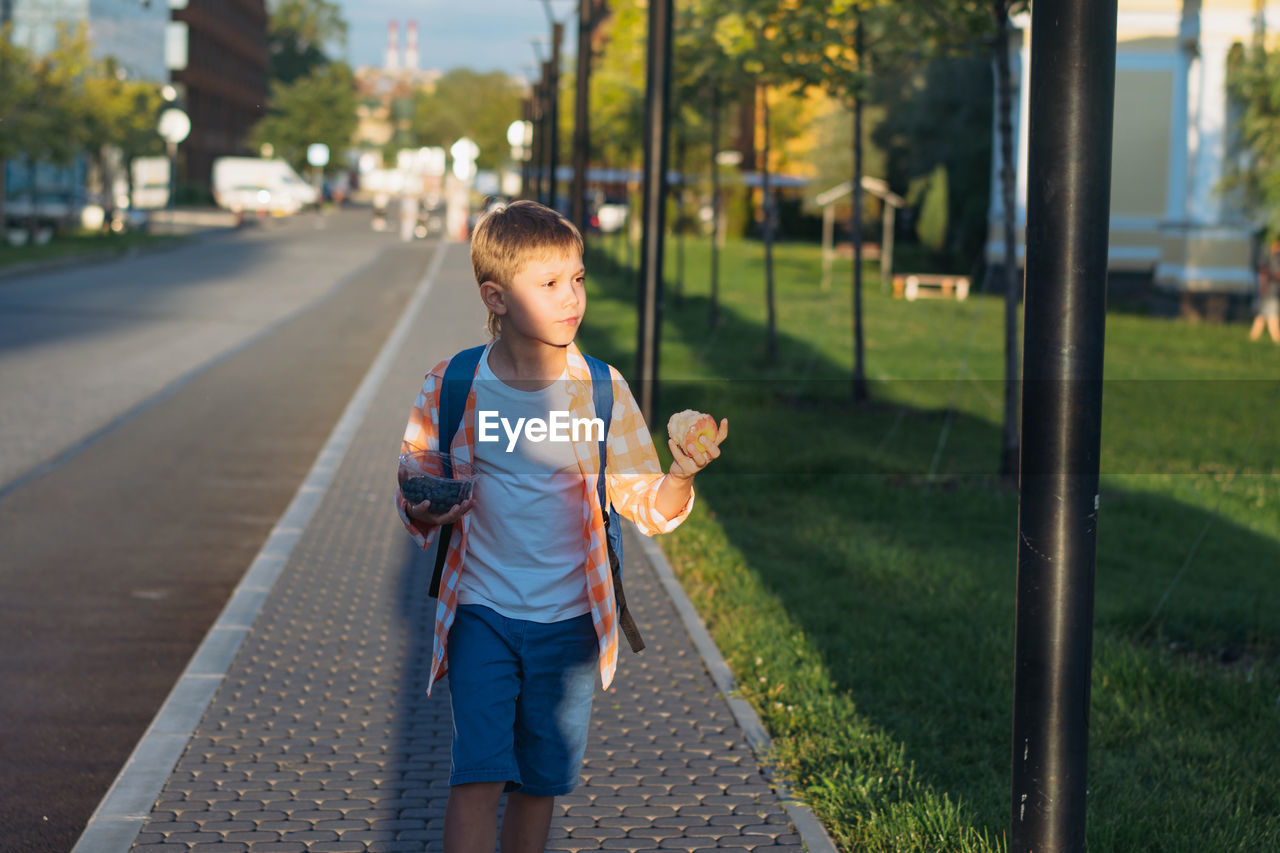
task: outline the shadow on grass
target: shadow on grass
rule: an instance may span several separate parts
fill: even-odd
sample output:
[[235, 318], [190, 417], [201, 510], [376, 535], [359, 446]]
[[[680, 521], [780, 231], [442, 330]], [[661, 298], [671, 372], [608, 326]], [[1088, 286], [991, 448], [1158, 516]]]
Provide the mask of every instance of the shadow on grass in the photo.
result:
[[[736, 612], [734, 584], [757, 583], [781, 609], [795, 636], [768, 648], [725, 647], [739, 682], [775, 734], [798, 715], [789, 682], [803, 665], [805, 645], [816, 650], [834, 693], [848, 695], [862, 718], [902, 743], [922, 782], [964, 804], [971, 824], [1001, 837], [1008, 823], [1017, 500], [993, 478], [1000, 441], [1000, 424], [945, 409], [951, 383], [872, 382], [870, 405], [848, 404], [848, 379], [808, 341], [780, 333], [781, 365], [763, 364], [763, 328], [731, 311], [715, 334], [725, 345], [706, 346], [707, 299], [686, 289], [681, 307], [664, 306], [668, 347], [700, 354], [664, 368], [659, 412], [698, 408], [732, 422], [725, 454], [696, 484], [703, 510], [723, 532], [681, 531], [699, 542], [723, 534], [729, 546], [696, 554], [688, 562], [738, 562], [742, 571], [711, 564], [681, 573], [720, 640], [757, 636], [735, 622], [769, 617], [771, 602], [754, 612]], [[1161, 492], [1159, 483], [1151, 490], [1104, 487], [1098, 542], [1090, 777], [1089, 843], [1096, 850], [1248, 849], [1280, 839], [1279, 802], [1266, 770], [1280, 758], [1275, 657], [1280, 647], [1280, 594], [1269, 567], [1280, 565], [1280, 541]], [[629, 373], [633, 362], [633, 324], [601, 302], [632, 306], [635, 276], [596, 254], [589, 263], [598, 299], [579, 339], [584, 349]], [[1211, 392], [1220, 406], [1223, 385], [1191, 384], [1180, 390]], [[1262, 470], [1273, 481], [1279, 462], [1270, 443]], [[807, 757], [816, 772], [839, 755]], [[905, 404], [904, 400], [942, 400], [940, 409]], [[815, 748], [843, 750], [837, 734]], [[1242, 382], [1237, 393], [1255, 395], [1258, 389]], [[1166, 590], [1170, 594], [1155, 620], [1151, 617]]]

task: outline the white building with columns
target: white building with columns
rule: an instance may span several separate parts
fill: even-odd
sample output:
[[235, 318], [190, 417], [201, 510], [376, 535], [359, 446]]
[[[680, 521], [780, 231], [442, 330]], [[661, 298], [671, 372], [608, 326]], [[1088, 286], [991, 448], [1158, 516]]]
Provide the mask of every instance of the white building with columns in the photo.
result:
[[[1240, 154], [1234, 143], [1234, 114], [1226, 90], [1227, 60], [1233, 45], [1250, 43], [1265, 14], [1269, 34], [1280, 26], [1280, 4], [1252, 0], [1119, 0], [1113, 145], [1109, 258], [1112, 272], [1150, 273], [1157, 288], [1179, 294], [1248, 294], [1256, 287], [1252, 267], [1255, 229], [1238, 198], [1220, 189], [1227, 162]], [[1026, 210], [1029, 90], [1030, 15], [1015, 20], [1011, 46], [1012, 73], [1018, 93], [1013, 119], [1016, 134], [1018, 254], [1022, 259]], [[999, 190], [1000, 149], [994, 144], [987, 258], [998, 264], [1004, 257], [1001, 194]]]

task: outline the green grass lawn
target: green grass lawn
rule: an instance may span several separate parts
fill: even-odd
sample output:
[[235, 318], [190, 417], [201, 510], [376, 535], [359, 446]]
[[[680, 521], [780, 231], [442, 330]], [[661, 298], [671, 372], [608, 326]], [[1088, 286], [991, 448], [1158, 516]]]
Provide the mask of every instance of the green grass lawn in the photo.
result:
[[[850, 264], [837, 264], [834, 286], [823, 292], [817, 246], [777, 247], [779, 358], [765, 364], [763, 251], [756, 243], [730, 243], [721, 259], [722, 325], [708, 329], [708, 244], [690, 240], [685, 249], [685, 281], [678, 297], [675, 241], [669, 240], [661, 367], [661, 412], [691, 407], [731, 420], [724, 456], [697, 479], [698, 508], [683, 526], [659, 541], [774, 740], [773, 761], [847, 851], [1003, 851], [1009, 820], [1017, 498], [996, 479], [1000, 440], [1003, 301], [992, 295], [909, 303], [884, 296], [871, 263], [864, 283], [868, 406], [849, 404], [852, 355]], [[1108, 851], [1203, 851], [1280, 849], [1280, 557], [1280, 347], [1247, 341], [1245, 327], [1202, 325], [1114, 312], [1108, 315], [1089, 768], [1088, 847]], [[637, 275], [621, 267], [618, 242], [601, 238], [589, 256], [589, 315], [579, 338], [584, 350], [633, 372]], [[664, 424], [656, 424], [659, 451], [666, 460]]]
[[121, 234], [87, 234], [59, 235], [45, 245], [11, 246], [6, 243], [0, 243], [0, 268], [35, 261], [41, 261], [104, 252], [124, 252], [134, 247], [169, 242], [180, 238], [168, 235], [153, 235], [141, 233], [125, 233]]

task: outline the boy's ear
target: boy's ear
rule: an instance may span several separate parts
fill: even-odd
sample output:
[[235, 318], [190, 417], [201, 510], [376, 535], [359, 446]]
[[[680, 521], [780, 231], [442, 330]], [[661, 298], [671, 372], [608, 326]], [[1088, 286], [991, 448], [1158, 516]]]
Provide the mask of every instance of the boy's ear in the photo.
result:
[[480, 286], [482, 300], [487, 308], [495, 314], [502, 315], [506, 313], [505, 292], [499, 285], [492, 281], [485, 281]]

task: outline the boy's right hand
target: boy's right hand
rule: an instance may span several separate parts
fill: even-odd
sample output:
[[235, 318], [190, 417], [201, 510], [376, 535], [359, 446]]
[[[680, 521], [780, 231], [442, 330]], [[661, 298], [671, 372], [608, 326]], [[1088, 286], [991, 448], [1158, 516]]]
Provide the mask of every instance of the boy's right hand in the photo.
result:
[[444, 513], [436, 514], [430, 512], [430, 501], [423, 501], [416, 504], [406, 503], [406, 513], [412, 519], [426, 522], [432, 525], [439, 526], [453, 524], [475, 506], [475, 498], [472, 497], [452, 507]]

